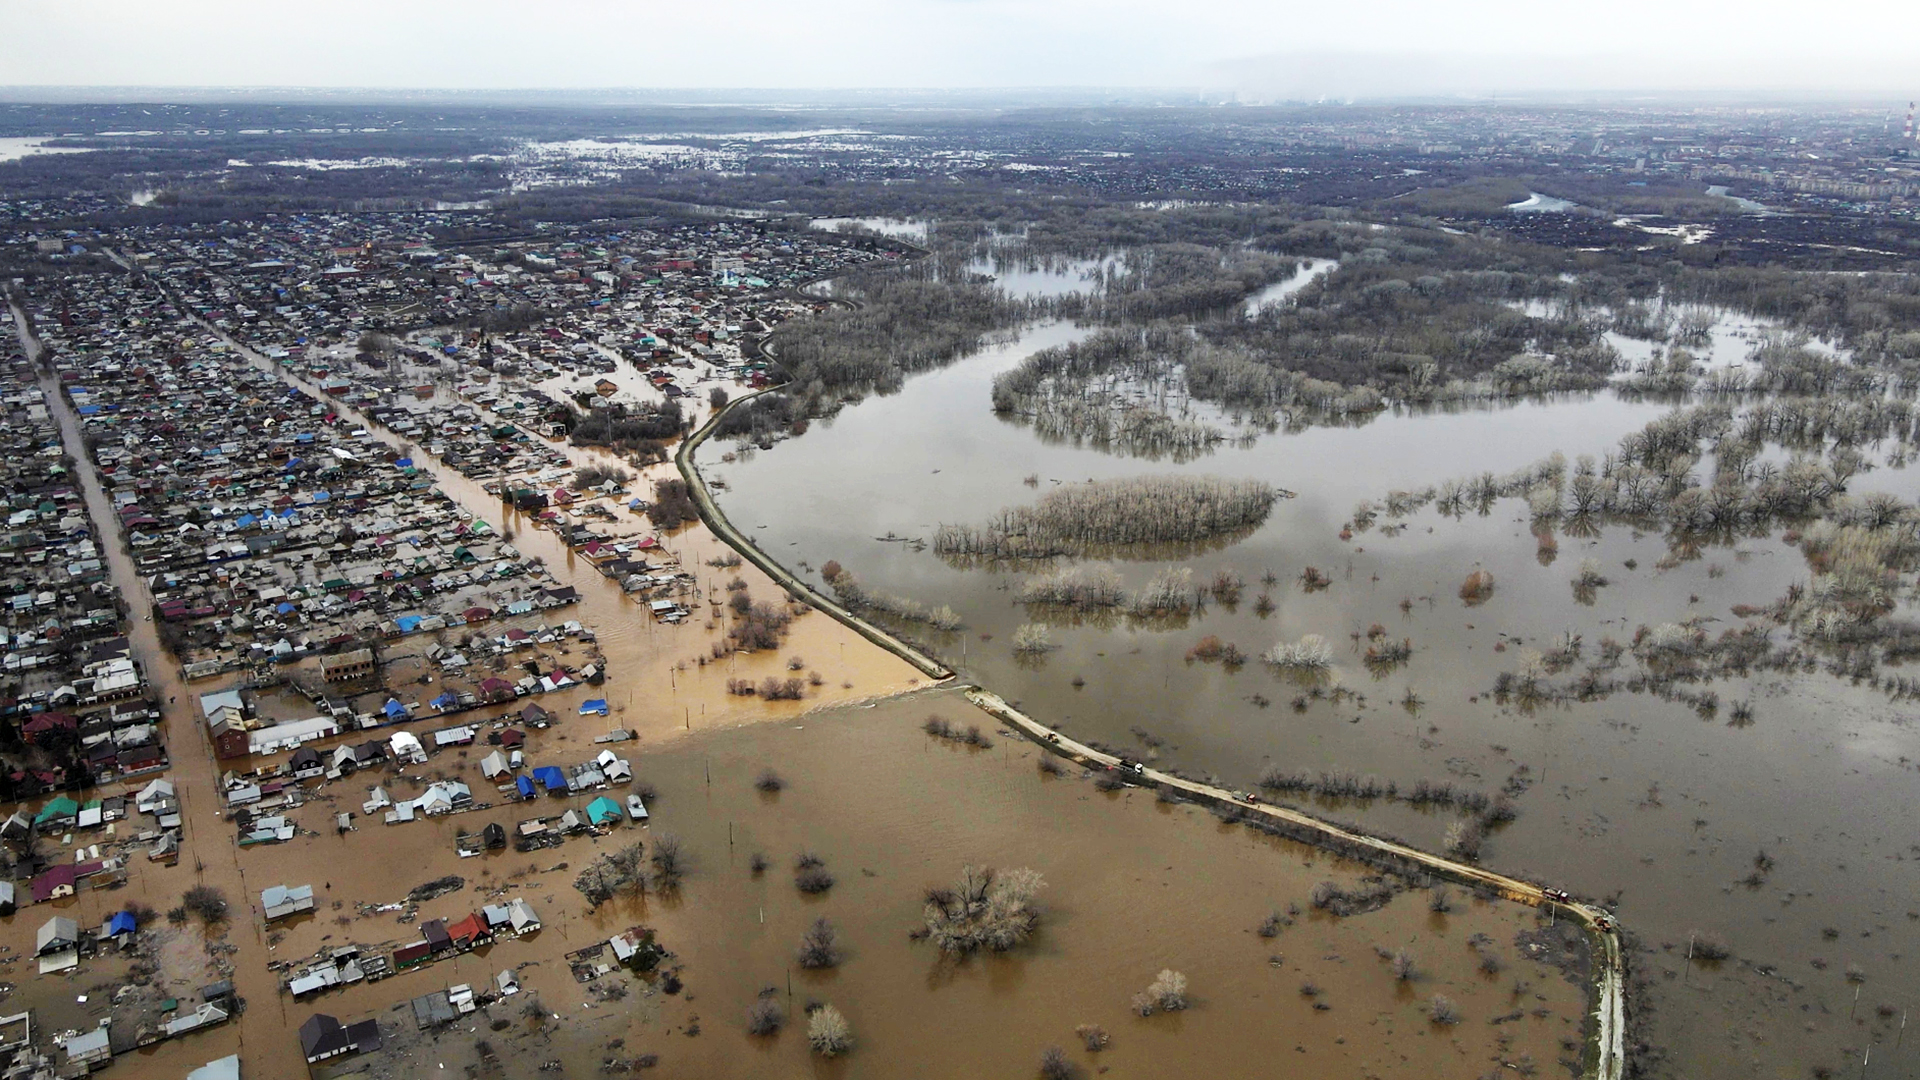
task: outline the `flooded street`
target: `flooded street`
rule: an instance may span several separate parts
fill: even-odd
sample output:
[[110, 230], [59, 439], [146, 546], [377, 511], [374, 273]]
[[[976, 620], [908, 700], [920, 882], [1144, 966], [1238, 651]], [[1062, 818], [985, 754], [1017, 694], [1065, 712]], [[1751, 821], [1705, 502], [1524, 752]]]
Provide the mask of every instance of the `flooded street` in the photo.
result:
[[[737, 525], [790, 539], [788, 566], [838, 560], [868, 588], [956, 608], [967, 624], [960, 634], [912, 629], [947, 661], [1048, 724], [1232, 786], [1252, 787], [1265, 767], [1373, 775], [1402, 787], [1425, 779], [1491, 792], [1516, 783], [1520, 818], [1489, 836], [1486, 864], [1611, 901], [1645, 948], [1634, 960], [1651, 985], [1649, 1035], [1687, 1076], [1792, 1075], [1871, 1039], [1889, 1054], [1920, 946], [1914, 863], [1902, 823], [1920, 777], [1920, 743], [1906, 714], [1878, 693], [1821, 673], [1722, 680], [1713, 687], [1725, 702], [1752, 701], [1751, 726], [1640, 693], [1528, 712], [1493, 702], [1494, 676], [1577, 634], [1591, 651], [1606, 636], [1628, 641], [1638, 626], [1699, 617], [1730, 622], [1733, 604], [1766, 604], [1809, 575], [1798, 549], [1769, 534], [1669, 559], [1665, 538], [1612, 525], [1589, 537], [1562, 535], [1544, 552], [1518, 500], [1455, 521], [1431, 509], [1339, 539], [1356, 502], [1487, 470], [1500, 475], [1554, 452], [1601, 455], [1673, 404], [1604, 393], [1387, 414], [1350, 427], [1318, 427], [1227, 445], [1183, 467], [1053, 444], [989, 411], [990, 381], [1032, 351], [1073, 339], [1072, 328], [1047, 324], [1015, 345], [993, 347], [729, 466], [716, 461], [724, 446], [703, 447], [703, 470], [729, 482], [718, 499]], [[1153, 622], [1024, 609], [1014, 599], [1025, 569], [961, 567], [883, 537], [930, 540], [938, 524], [978, 522], [1067, 482], [1178, 471], [1260, 479], [1295, 492], [1250, 539], [1183, 560], [1201, 585], [1225, 569], [1247, 583], [1237, 604], [1213, 602], [1189, 618]], [[1252, 656], [1312, 632], [1335, 643], [1336, 680], [1361, 696], [1329, 703], [1254, 663], [1236, 671], [1188, 658], [1202, 635], [1214, 635]], [[1437, 849], [1453, 814], [1379, 800], [1316, 803], [1319, 812]], [[1360, 661], [1372, 625], [1412, 643], [1411, 661], [1376, 674]], [[1709, 972], [1682, 960], [1694, 930], [1725, 935], [1736, 959]], [[1030, 621], [1049, 623], [1057, 649], [1028, 659], [1008, 649], [1013, 630]], [[1583, 558], [1601, 565], [1611, 583], [1584, 604], [1569, 583]], [[1476, 567], [1499, 582], [1491, 601], [1469, 609], [1455, 593]], [[1863, 474], [1858, 491], [1910, 487], [1907, 469]], [[1129, 588], [1140, 587], [1162, 563], [1111, 562]], [[1304, 590], [1295, 579], [1310, 565], [1332, 579], [1325, 589]], [[1855, 1018], [1847, 964], [1864, 980]], [[1760, 851], [1775, 867], [1749, 885]]]

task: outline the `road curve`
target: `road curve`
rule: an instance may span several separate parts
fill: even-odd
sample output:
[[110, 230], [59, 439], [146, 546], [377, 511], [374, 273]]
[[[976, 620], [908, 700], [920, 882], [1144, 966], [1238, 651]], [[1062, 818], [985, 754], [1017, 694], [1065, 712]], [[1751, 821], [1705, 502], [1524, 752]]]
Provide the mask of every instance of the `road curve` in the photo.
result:
[[936, 660], [926, 656], [892, 634], [828, 598], [742, 536], [716, 504], [693, 457], [698, 448], [713, 433], [721, 419], [734, 408], [770, 390], [762, 390], [736, 399], [717, 412], [695, 433], [682, 440], [674, 459], [703, 521], [712, 532], [793, 594], [804, 597], [811, 606], [827, 613], [869, 641], [904, 660], [936, 682], [952, 678], [955, 672]]

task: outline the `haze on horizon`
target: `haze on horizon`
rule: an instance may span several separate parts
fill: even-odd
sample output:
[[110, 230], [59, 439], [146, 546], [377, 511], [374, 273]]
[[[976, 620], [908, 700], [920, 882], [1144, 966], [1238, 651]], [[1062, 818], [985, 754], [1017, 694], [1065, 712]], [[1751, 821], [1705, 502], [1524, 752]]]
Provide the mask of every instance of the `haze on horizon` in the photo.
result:
[[715, 0], [702, 4], [609, 0], [461, 0], [337, 0], [298, 8], [217, 0], [133, 3], [129, 0], [0, 0], [0, 19], [9, 29], [0, 98], [47, 87], [269, 87], [473, 90], [716, 89], [972, 89], [1060, 87], [1187, 88], [1260, 100], [1579, 93], [1745, 93], [1828, 98], [1920, 95], [1920, 36], [1905, 32], [1910, 10], [1887, 0], [1834, 0], [1814, 19], [1790, 18], [1784, 5], [1736, 5], [1715, 0], [1618, 0], [1612, 4], [1530, 5], [1462, 0], [1444, 6], [1405, 0], [1380, 0], [1363, 8], [1293, 0], [992, 0]]

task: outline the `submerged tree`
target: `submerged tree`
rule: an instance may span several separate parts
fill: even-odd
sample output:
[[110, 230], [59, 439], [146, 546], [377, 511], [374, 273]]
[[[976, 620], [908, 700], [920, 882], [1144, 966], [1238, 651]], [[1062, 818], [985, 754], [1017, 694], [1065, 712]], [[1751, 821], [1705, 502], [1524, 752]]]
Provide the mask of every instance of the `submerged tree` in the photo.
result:
[[983, 949], [996, 952], [1008, 951], [1027, 940], [1038, 926], [1039, 914], [1032, 901], [1044, 884], [1041, 874], [1024, 867], [997, 874], [992, 868], [966, 866], [951, 887], [928, 890], [923, 914], [929, 938], [946, 954], [963, 955]]
[[850, 1024], [842, 1013], [831, 1004], [824, 1004], [812, 1011], [808, 1024], [808, 1035], [809, 1043], [814, 1051], [824, 1057], [832, 1057], [846, 1053], [852, 1049], [853, 1041]]

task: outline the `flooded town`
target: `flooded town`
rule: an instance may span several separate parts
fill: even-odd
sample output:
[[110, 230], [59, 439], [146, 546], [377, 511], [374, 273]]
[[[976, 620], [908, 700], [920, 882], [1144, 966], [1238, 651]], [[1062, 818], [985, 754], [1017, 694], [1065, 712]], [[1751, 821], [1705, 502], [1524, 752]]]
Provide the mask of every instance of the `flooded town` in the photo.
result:
[[803, 105], [228, 99], [148, 105], [25, 97], [0, 109], [0, 376], [6, 505], [0, 722], [0, 1078], [859, 1077], [1896, 1077], [1920, 1070], [1904, 1039], [1920, 942], [1912, 819], [1920, 582], [1920, 302], [1917, 144], [1866, 106], [1390, 105], [1050, 97], [933, 97], [916, 109], [827, 95]]

